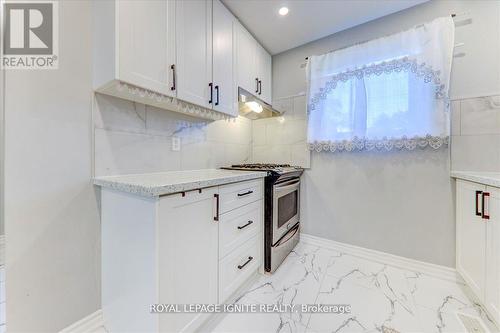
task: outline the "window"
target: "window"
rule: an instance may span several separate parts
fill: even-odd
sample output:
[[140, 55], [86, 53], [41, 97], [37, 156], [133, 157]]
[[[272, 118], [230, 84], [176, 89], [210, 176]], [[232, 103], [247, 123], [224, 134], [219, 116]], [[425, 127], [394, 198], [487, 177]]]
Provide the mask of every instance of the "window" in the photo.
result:
[[437, 19], [414, 29], [323, 55], [310, 57], [308, 64], [308, 109], [309, 115], [308, 138], [310, 149], [318, 151], [336, 151], [409, 149], [431, 147], [436, 149], [447, 144], [449, 135], [447, 94], [453, 47], [454, 25], [451, 17]]

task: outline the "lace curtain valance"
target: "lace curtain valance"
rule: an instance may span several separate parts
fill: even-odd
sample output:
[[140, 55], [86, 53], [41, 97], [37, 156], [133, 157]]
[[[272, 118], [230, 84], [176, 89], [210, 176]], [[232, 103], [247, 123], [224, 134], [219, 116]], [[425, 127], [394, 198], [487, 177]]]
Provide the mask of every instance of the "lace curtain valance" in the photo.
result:
[[448, 94], [454, 39], [454, 23], [451, 17], [444, 17], [403, 32], [323, 55], [310, 57], [308, 63], [308, 140], [310, 149], [318, 151], [334, 151], [412, 149], [428, 147], [436, 149], [448, 143], [449, 129]]

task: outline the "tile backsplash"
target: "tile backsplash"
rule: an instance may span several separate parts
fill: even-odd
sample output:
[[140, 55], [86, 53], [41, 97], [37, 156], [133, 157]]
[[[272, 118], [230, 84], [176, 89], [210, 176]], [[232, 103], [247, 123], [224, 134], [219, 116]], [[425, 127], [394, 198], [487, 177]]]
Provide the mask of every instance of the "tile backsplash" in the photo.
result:
[[500, 95], [457, 100], [451, 102], [451, 169], [459, 171], [471, 171], [500, 172]]
[[275, 163], [286, 163], [301, 166], [306, 168], [310, 168], [310, 152], [307, 148], [307, 124], [306, 97], [304, 95], [278, 99], [273, 102], [273, 107], [284, 114], [280, 117], [260, 119], [253, 122], [253, 138], [252, 142], [253, 158], [254, 162]]
[[[252, 150], [252, 122], [248, 119], [240, 117], [230, 120], [209, 121], [192, 117], [186, 115], [120, 99], [106, 95], [96, 94], [93, 112], [95, 131], [94, 139], [95, 153], [94, 160], [95, 176], [124, 174], [215, 168], [237, 163], [251, 162]], [[181, 151], [172, 151], [172, 137], [179, 137], [181, 141]]]
[[[310, 168], [310, 153], [307, 148], [307, 117], [305, 95], [279, 99], [273, 102], [274, 107], [284, 113], [282, 117], [262, 119], [253, 121], [242, 117], [230, 120], [208, 121], [169, 111], [100, 94], [96, 94], [94, 106], [95, 144], [94, 168], [96, 176], [122, 174], [210, 168], [216, 168], [232, 164], [250, 162], [288, 163]], [[451, 101], [451, 169], [461, 171], [471, 171], [500, 172], [500, 95]], [[179, 137], [181, 141], [181, 151], [172, 151], [172, 137]]]

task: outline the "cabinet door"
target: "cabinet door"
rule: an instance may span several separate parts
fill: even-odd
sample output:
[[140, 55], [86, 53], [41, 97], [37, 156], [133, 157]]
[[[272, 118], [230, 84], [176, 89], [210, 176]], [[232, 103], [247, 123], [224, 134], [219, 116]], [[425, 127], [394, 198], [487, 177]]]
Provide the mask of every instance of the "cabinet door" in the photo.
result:
[[487, 209], [490, 219], [485, 220], [487, 237], [486, 246], [486, 278], [485, 301], [486, 307], [497, 322], [500, 322], [500, 189], [488, 187], [486, 192], [490, 193]]
[[258, 94], [261, 99], [270, 105], [272, 102], [272, 79], [271, 81], [272, 73], [272, 60], [271, 56], [261, 45], [257, 45], [257, 58], [258, 64], [259, 90]]
[[211, 1], [201, 0], [176, 0], [176, 36], [177, 44], [176, 48], [177, 52], [176, 58], [177, 62], [177, 75], [176, 79], [177, 87], [177, 97], [185, 101], [205, 107], [211, 108], [213, 106], [209, 103], [210, 97], [210, 89], [209, 85], [212, 81], [212, 16]]
[[[161, 197], [159, 201], [158, 241], [159, 261], [159, 302], [171, 304], [217, 304], [218, 258], [218, 223], [214, 221], [216, 188], [203, 189], [201, 193], [194, 191], [187, 192], [184, 197], [180, 194]], [[160, 331], [167, 332], [194, 331], [208, 318], [208, 314], [194, 313], [178, 313], [176, 314], [163, 314], [159, 316]]]
[[116, 1], [116, 6], [118, 22], [118, 46], [117, 50], [118, 78], [131, 84], [163, 94], [172, 96], [175, 92], [171, 90], [173, 78], [171, 67], [174, 63], [175, 55], [175, 3], [171, 1], [146, 0], [142, 1], [130, 0]]
[[237, 78], [238, 86], [255, 95], [258, 93], [258, 75], [256, 69], [256, 47], [257, 43], [247, 30], [240, 24], [238, 22], [237, 27]]
[[234, 18], [227, 8], [218, 0], [213, 0], [213, 68], [214, 100], [213, 109], [220, 112], [233, 116], [237, 116], [237, 99], [234, 76], [234, 67], [235, 49], [233, 46], [233, 24]]
[[[485, 191], [485, 186], [465, 181], [457, 180], [456, 212], [457, 224], [457, 269], [472, 290], [481, 301], [484, 301], [485, 274], [486, 236], [486, 224], [481, 216], [476, 216], [476, 210], [480, 212], [482, 210], [481, 203], [481, 196], [479, 193]], [[477, 208], [476, 205], [476, 196], [477, 198]]]

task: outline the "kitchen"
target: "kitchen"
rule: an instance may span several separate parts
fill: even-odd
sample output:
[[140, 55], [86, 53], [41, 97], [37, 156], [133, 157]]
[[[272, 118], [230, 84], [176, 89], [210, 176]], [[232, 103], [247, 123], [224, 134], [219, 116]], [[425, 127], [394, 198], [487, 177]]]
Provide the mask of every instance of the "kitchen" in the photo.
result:
[[[323, 331], [444, 332], [498, 331], [500, 300], [499, 219], [500, 129], [500, 1], [239, 1], [235, 0], [211, 1], [51, 1], [57, 69], [2, 69], [1, 231], [0, 327], [3, 332], [143, 332], [212, 331], [216, 332]], [[267, 311], [156, 313], [149, 308], [156, 304], [270, 306]], [[350, 312], [320, 313], [313, 305], [349, 305]], [[432, 67], [432, 71], [411, 71], [413, 61]], [[329, 89], [326, 98], [315, 99], [320, 89]], [[291, 310], [292, 305], [312, 306], [305, 311]], [[398, 107], [408, 111], [390, 118]], [[408, 85], [390, 83], [408, 79]], [[339, 88], [347, 82], [350, 93]]]

